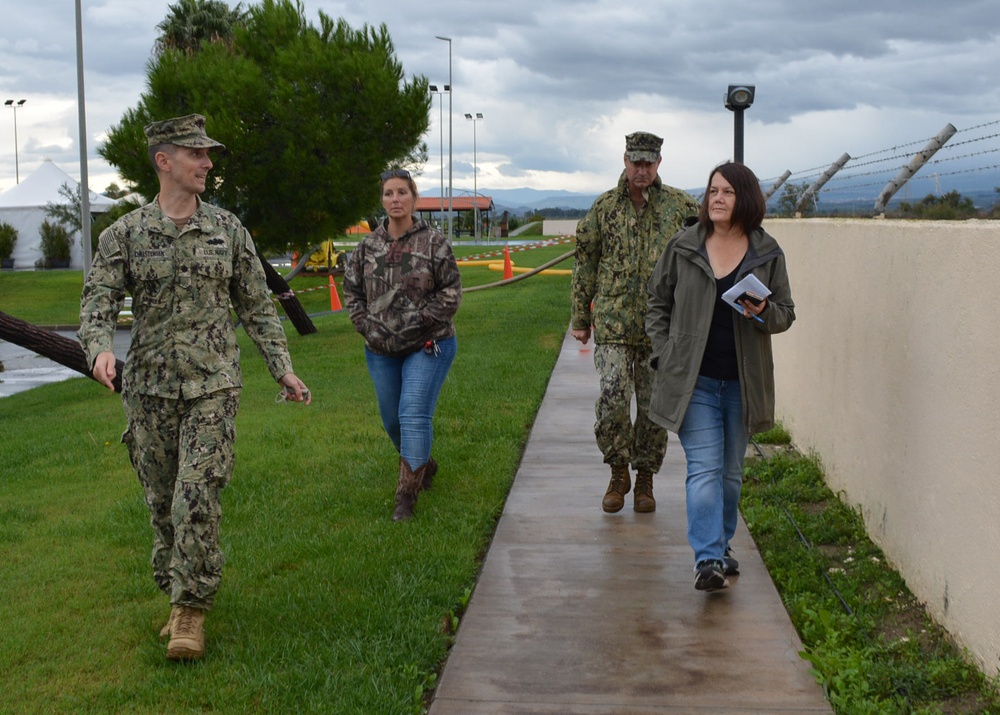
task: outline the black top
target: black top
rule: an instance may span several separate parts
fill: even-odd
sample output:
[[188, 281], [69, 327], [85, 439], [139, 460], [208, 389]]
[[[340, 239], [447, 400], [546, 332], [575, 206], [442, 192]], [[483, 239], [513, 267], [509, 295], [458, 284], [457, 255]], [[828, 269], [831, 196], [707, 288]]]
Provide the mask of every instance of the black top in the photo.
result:
[[739, 265], [729, 275], [716, 279], [716, 290], [717, 298], [710, 326], [707, 343], [698, 375], [721, 380], [737, 380], [739, 376], [733, 317], [734, 309], [722, 299], [723, 294], [734, 285]]

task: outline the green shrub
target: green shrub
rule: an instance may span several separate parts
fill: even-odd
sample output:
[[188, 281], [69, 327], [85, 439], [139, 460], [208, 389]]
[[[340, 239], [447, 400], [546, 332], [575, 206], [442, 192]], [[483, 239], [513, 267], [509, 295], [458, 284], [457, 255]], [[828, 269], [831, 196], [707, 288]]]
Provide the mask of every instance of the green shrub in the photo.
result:
[[11, 257], [13, 250], [18, 238], [18, 233], [16, 229], [8, 223], [0, 222], [0, 259], [7, 259]]
[[39, 230], [41, 241], [41, 250], [43, 257], [36, 262], [37, 267], [51, 268], [54, 264], [63, 263], [68, 265], [70, 258], [73, 239], [68, 229], [62, 225], [45, 220]]

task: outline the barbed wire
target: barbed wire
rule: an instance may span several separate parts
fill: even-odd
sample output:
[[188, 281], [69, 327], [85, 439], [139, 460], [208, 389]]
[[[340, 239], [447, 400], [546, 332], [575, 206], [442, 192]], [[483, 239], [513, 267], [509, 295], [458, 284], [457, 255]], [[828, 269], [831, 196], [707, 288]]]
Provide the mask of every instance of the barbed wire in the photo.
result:
[[986, 127], [1000, 124], [1000, 119], [995, 120], [970, 127], [962, 130], [957, 130], [956, 133], [961, 133], [966, 131], [970, 131]]
[[[936, 137], [927, 137], [855, 156], [818, 191], [819, 195], [829, 195], [862, 189], [884, 188], [916, 154], [911, 148], [917, 146], [925, 146]], [[960, 140], [946, 143], [920, 169], [917, 174], [909, 178], [909, 182], [933, 180], [940, 183], [940, 178], [1000, 170], [1000, 164], [989, 164], [961, 167], [946, 172], [939, 169], [950, 164], [1000, 153], [1000, 146], [988, 146], [977, 151], [958, 152], [963, 147], [979, 144], [1000, 138], [1000, 132], [987, 133], [968, 138], [959, 138], [958, 136], [1000, 125], [1000, 118], [955, 131], [953, 137]], [[811, 185], [829, 169], [829, 164], [805, 169], [790, 173], [786, 180], [786, 186], [790, 183]], [[762, 190], [768, 191], [781, 177], [777, 176], [760, 180]], [[881, 177], [870, 181], [857, 181], [866, 177]], [[932, 172], [925, 170], [932, 166], [936, 169]], [[870, 197], [874, 202], [876, 191]]]
[[[925, 145], [936, 137], [928, 137], [851, 157], [848, 167], [853, 168], [890, 161], [911, 156], [910, 152], [893, 154], [893, 155], [869, 161], [861, 161], [872, 157], [891, 152], [899, 152], [899, 150], [918, 145]], [[789, 178], [800, 176], [810, 177], [819, 176], [830, 166], [828, 164], [792, 172]], [[954, 147], [969, 143], [1000, 137], [1000, 132], [984, 136], [952, 143], [945, 144], [940, 151], [949, 150]], [[957, 130], [955, 135], [1000, 124], [1000, 119]], [[778, 180], [780, 175], [759, 180], [761, 184], [772, 184]]]

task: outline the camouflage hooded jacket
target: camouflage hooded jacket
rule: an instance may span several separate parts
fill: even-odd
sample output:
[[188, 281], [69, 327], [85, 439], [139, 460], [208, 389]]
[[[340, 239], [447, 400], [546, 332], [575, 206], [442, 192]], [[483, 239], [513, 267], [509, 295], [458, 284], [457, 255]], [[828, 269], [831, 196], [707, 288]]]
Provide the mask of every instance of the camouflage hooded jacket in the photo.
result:
[[352, 254], [345, 271], [344, 290], [346, 306], [355, 329], [364, 337], [367, 347], [375, 353], [385, 355], [405, 355], [422, 347], [426, 341], [444, 339], [455, 335], [453, 317], [459, 308], [462, 292], [460, 273], [451, 246], [442, 234], [432, 229], [425, 221], [415, 220], [413, 227], [401, 237], [395, 240], [389, 235], [386, 220], [362, 240]]
[[127, 292], [132, 296], [133, 328], [123, 376], [124, 388], [143, 394], [173, 399], [201, 397], [214, 391], [241, 386], [238, 345], [230, 305], [258, 348], [275, 380], [292, 371], [286, 339], [268, 290], [265, 277], [249, 233], [232, 213], [203, 202], [181, 230], [161, 210], [156, 199], [124, 216], [101, 234], [91, 271], [83, 288], [78, 336], [91, 366], [100, 352], [112, 350], [116, 320]]
[[637, 345], [649, 342], [644, 330], [647, 305], [647, 282], [669, 239], [682, 228], [684, 219], [698, 214], [699, 206], [686, 192], [664, 185], [659, 177], [646, 190], [647, 203], [640, 213], [636, 211], [630, 197], [624, 171], [617, 187], [599, 196], [577, 228], [577, 243], [571, 293], [571, 329], [586, 329], [593, 325], [595, 343]]

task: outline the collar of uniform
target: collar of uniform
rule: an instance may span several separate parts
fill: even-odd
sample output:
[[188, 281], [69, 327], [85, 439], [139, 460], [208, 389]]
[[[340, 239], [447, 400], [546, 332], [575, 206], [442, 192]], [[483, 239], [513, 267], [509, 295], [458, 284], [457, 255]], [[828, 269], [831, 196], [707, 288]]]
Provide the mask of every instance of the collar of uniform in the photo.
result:
[[[625, 171], [623, 170], [619, 178], [618, 187], [619, 191], [630, 196], [630, 195], [627, 177]], [[652, 190], [661, 190], [663, 185], [661, 177], [657, 175], [652, 184], [643, 192], [647, 199]]]
[[178, 236], [182, 233], [194, 229], [201, 231], [207, 231], [206, 221], [209, 215], [204, 211], [202, 198], [196, 195], [196, 211], [189, 217], [182, 230], [178, 229], [177, 225], [163, 212], [159, 204], [158, 195], [145, 207], [150, 210], [147, 220], [149, 227], [167, 235]]

